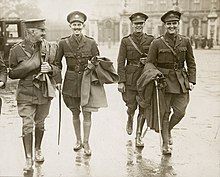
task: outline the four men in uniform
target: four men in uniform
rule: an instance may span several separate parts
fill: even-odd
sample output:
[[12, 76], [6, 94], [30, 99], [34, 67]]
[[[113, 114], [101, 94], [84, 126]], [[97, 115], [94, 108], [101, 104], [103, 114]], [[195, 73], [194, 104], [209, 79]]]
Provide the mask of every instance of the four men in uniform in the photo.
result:
[[[67, 20], [72, 31], [72, 35], [61, 39], [56, 50], [56, 46], [49, 43], [44, 39], [45, 33], [45, 20], [35, 20], [25, 21], [26, 31], [26, 37], [21, 43], [17, 44], [11, 49], [9, 58], [10, 68], [9, 77], [13, 79], [20, 79], [17, 91], [17, 100], [18, 112], [23, 121], [22, 135], [26, 159], [26, 165], [24, 170], [30, 170], [33, 164], [32, 157], [32, 152], [33, 134], [35, 139], [35, 161], [40, 162], [44, 161], [41, 151], [41, 144], [44, 133], [44, 122], [49, 112], [50, 104], [53, 97], [53, 90], [56, 83], [61, 90], [61, 81], [60, 72], [62, 69], [62, 61], [63, 55], [66, 59], [67, 69], [64, 80], [62, 93], [65, 104], [71, 110], [73, 118], [73, 124], [77, 141], [74, 150], [76, 151], [83, 148], [86, 155], [91, 155], [91, 150], [89, 144], [89, 138], [91, 126], [91, 112], [80, 107], [81, 87], [83, 74], [91, 59], [99, 55], [99, 51], [96, 43], [93, 39], [82, 34], [84, 23], [87, 19], [86, 15], [78, 11], [74, 11], [67, 16]], [[161, 17], [166, 29], [166, 34], [156, 39], [153, 36], [142, 33], [148, 16], [139, 12], [131, 15], [130, 18], [134, 32], [121, 40], [117, 63], [118, 65], [118, 74], [120, 78], [118, 85], [118, 89], [122, 94], [123, 99], [126, 104], [128, 118], [126, 128], [127, 133], [131, 135], [133, 131], [133, 119], [137, 106], [139, 110], [137, 119], [136, 138], [135, 142], [138, 147], [143, 147], [144, 145], [141, 139], [142, 130], [146, 117], [143, 117], [145, 109], [138, 105], [136, 98], [138, 94], [137, 89], [137, 81], [141, 75], [146, 62], [152, 62], [165, 78], [167, 85], [165, 94], [166, 106], [166, 111], [162, 121], [163, 154], [170, 154], [171, 150], [170, 145], [172, 144], [171, 133], [172, 128], [184, 117], [186, 108], [189, 102], [189, 92], [196, 83], [196, 65], [189, 39], [183, 36], [178, 34], [179, 21], [181, 14], [176, 11], [169, 11]], [[83, 115], [83, 130], [84, 136], [82, 141], [80, 114], [81, 110]], [[45, 93], [45, 82], [51, 86]], [[0, 80], [0, 86], [4, 85], [5, 80]], [[171, 109], [173, 109], [173, 113], [169, 121]]]

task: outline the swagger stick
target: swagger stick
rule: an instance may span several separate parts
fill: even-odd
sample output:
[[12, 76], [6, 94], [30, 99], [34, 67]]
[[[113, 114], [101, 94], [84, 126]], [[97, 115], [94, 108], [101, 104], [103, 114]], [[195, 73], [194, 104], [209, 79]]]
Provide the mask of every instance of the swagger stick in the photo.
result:
[[162, 136], [161, 131], [161, 124], [160, 119], [161, 121], [160, 117], [161, 119], [160, 112], [160, 104], [159, 97], [158, 82], [158, 78], [159, 80], [158, 76], [154, 81], [156, 90], [156, 94], [157, 106], [158, 124], [159, 132], [160, 144], [160, 148], [162, 148], [161, 140]]
[[58, 129], [58, 147], [60, 143], [60, 139], [61, 127], [61, 98], [62, 94], [61, 96], [61, 91], [59, 88], [58, 92], [59, 90], [59, 116]]

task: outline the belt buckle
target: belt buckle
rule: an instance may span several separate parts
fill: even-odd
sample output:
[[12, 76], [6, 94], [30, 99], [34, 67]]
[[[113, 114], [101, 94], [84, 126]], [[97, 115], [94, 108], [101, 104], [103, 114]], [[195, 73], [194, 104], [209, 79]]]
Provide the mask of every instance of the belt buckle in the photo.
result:
[[177, 71], [178, 69], [178, 63], [174, 63], [174, 70]]

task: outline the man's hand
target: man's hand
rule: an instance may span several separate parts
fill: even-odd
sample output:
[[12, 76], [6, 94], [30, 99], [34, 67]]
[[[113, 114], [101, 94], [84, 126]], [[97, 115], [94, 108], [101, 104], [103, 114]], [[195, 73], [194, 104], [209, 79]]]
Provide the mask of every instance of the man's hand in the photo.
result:
[[142, 57], [141, 56], [140, 61], [143, 65], [145, 65], [147, 61], [147, 57]]
[[4, 86], [4, 82], [0, 81], [0, 88]]
[[194, 84], [193, 83], [189, 83], [189, 89], [192, 91], [194, 88]]
[[51, 71], [52, 69], [48, 62], [43, 62], [41, 66], [41, 73], [47, 73]]
[[118, 91], [122, 93], [126, 92], [125, 91], [125, 84], [123, 83], [119, 83], [118, 86]]
[[59, 84], [56, 84], [56, 87], [58, 91], [61, 91], [61, 83], [57, 83]]

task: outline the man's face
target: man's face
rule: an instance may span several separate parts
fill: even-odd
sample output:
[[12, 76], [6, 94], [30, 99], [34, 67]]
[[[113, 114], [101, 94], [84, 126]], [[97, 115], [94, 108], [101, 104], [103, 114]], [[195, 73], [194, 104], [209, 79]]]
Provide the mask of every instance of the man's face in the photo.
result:
[[169, 22], [165, 22], [165, 26], [166, 30], [169, 34], [177, 34], [179, 29], [179, 21], [167, 21]]
[[70, 26], [70, 27], [75, 35], [78, 35], [82, 33], [82, 28], [83, 30], [84, 24], [83, 23], [78, 21], [75, 21], [71, 23]]
[[134, 32], [143, 32], [143, 27], [144, 29], [145, 22], [134, 22], [133, 21], [132, 26], [134, 30]]
[[28, 28], [29, 39], [33, 42], [41, 42], [44, 38], [45, 40], [46, 30], [45, 29], [33, 28], [29, 29]]

